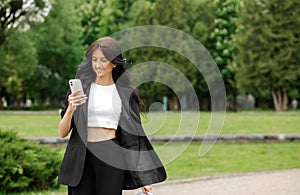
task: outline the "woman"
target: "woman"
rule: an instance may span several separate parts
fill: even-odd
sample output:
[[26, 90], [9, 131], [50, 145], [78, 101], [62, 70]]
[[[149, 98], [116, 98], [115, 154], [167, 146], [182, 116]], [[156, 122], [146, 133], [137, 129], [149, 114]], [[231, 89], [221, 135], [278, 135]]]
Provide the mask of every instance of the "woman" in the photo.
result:
[[68, 194], [94, 194], [115, 195], [122, 194], [122, 189], [135, 189], [141, 187], [143, 192], [146, 194], [152, 190], [151, 184], [161, 182], [166, 179], [166, 173], [164, 168], [143, 130], [141, 123], [139, 112], [139, 108], [143, 103], [136, 90], [131, 87], [128, 77], [125, 71], [125, 62], [122, 56], [121, 49], [118, 43], [113, 39], [109, 37], [104, 37], [95, 41], [86, 52], [85, 60], [78, 70], [76, 76], [82, 82], [85, 95], [80, 95], [78, 91], [72, 93], [68, 90], [66, 101], [66, 108], [61, 112], [62, 119], [59, 124], [58, 129], [60, 137], [66, 137], [72, 129], [71, 134], [62, 163], [58, 179], [58, 183], [68, 185]]

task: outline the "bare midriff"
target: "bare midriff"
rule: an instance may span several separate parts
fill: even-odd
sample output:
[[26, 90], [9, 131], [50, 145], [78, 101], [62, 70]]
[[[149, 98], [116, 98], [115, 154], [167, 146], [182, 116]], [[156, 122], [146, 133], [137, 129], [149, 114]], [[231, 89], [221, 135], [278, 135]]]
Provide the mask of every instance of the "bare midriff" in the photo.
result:
[[87, 141], [90, 142], [95, 142], [102, 141], [115, 138], [116, 136], [116, 129], [109, 128], [97, 127], [88, 127], [88, 134]]

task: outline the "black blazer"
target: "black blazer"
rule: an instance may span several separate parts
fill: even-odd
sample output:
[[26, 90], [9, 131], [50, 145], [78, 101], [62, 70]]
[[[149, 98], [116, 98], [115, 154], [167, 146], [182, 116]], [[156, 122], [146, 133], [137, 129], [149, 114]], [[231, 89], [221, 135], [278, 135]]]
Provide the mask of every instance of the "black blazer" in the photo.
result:
[[[122, 109], [116, 135], [121, 147], [125, 149], [123, 152], [124, 153], [125, 169], [123, 189], [135, 189], [144, 186], [164, 181], [167, 177], [165, 170], [160, 160], [148, 139], [141, 124], [138, 101], [136, 96], [134, 95], [132, 87], [116, 83], [116, 87], [122, 102]], [[71, 126], [72, 131], [64, 156], [58, 178], [58, 183], [73, 186], [77, 186], [81, 179], [83, 172], [86, 154], [87, 132], [87, 116], [88, 100], [87, 102], [77, 107], [77, 108], [73, 115]], [[88, 87], [84, 87], [84, 91], [87, 96], [89, 95], [90, 85]], [[62, 118], [67, 108], [67, 105], [61, 114]], [[132, 155], [131, 151], [137, 151], [136, 155]]]

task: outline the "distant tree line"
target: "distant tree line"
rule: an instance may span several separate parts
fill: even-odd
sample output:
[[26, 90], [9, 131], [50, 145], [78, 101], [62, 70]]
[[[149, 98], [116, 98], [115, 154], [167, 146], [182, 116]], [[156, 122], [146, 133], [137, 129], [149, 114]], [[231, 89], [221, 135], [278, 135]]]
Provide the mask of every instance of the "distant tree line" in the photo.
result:
[[[214, 58], [220, 70], [225, 84], [228, 101], [232, 110], [238, 110], [237, 99], [238, 94], [252, 94], [256, 99], [257, 107], [269, 108], [273, 107], [278, 111], [288, 110], [291, 100], [300, 98], [300, 42], [300, 1], [296, 0], [277, 1], [273, 0], [177, 0], [60, 0], [3, 0], [0, 5], [0, 109], [7, 105], [8, 109], [26, 109], [26, 101], [30, 100], [32, 109], [59, 108], [61, 105], [68, 87], [67, 83], [68, 79], [73, 78], [78, 67], [83, 59], [85, 50], [95, 40], [103, 36], [108, 36], [123, 29], [134, 26], [151, 24], [168, 26], [182, 31], [189, 34], [202, 43]], [[210, 96], [206, 83], [201, 74], [193, 65], [180, 55], [165, 49], [148, 47], [136, 49], [125, 53], [129, 67], [139, 63], [156, 60], [170, 64], [185, 74], [192, 84], [196, 91], [201, 108], [209, 110], [211, 106]], [[162, 100], [162, 96], [167, 96], [170, 104], [168, 109], [176, 109], [174, 102], [178, 101], [173, 91], [160, 83], [144, 83], [139, 89], [148, 106], [153, 102]]]

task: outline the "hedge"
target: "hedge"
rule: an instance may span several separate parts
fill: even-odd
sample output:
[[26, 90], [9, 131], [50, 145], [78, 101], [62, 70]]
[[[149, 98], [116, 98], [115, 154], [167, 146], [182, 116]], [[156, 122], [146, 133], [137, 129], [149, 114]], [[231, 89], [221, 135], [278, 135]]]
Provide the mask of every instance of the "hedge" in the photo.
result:
[[60, 165], [61, 160], [61, 156], [57, 150], [46, 146], [42, 146], [19, 137], [16, 132], [10, 131], [5, 131], [0, 128], [0, 192], [8, 193], [11, 192], [20, 192], [36, 190], [45, 190], [51, 188], [58, 188], [57, 177]]

